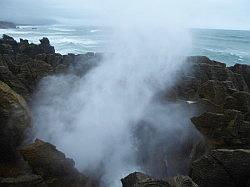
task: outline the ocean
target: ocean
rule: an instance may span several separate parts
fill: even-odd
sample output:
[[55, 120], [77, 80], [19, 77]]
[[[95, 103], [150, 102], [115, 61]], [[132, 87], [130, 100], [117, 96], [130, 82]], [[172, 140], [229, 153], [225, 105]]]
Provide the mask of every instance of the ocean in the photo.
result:
[[[59, 25], [55, 26], [19, 26], [18, 29], [0, 29], [0, 34], [7, 34], [18, 40], [20, 38], [27, 39], [31, 42], [35, 43], [39, 43], [39, 39], [43, 37], [48, 37], [50, 40], [52, 45], [55, 46], [56, 51], [63, 54], [72, 53], [78, 54], [88, 52], [106, 52], [105, 44], [108, 44], [112, 31], [108, 28], [96, 26], [68, 26]], [[250, 62], [250, 31], [232, 30], [201, 29], [191, 29], [193, 47], [189, 55], [204, 55], [214, 60], [223, 62], [228, 65], [232, 65], [236, 63], [249, 64]]]

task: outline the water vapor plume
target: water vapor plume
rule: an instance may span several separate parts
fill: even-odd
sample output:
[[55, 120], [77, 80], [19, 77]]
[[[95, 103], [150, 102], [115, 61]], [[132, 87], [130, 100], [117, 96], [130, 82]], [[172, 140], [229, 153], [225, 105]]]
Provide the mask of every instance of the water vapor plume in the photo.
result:
[[[61, 150], [74, 159], [78, 168], [83, 172], [100, 176], [100, 186], [120, 186], [120, 179], [132, 172], [137, 171], [149, 172], [150, 164], [144, 165], [143, 158], [147, 154], [148, 163], [152, 161], [150, 155], [158, 146], [171, 148], [181, 144], [189, 134], [187, 111], [174, 105], [162, 104], [154, 99], [156, 94], [171, 87], [175, 82], [176, 74], [183, 65], [183, 61], [190, 48], [190, 38], [185, 26], [185, 15], [178, 8], [181, 1], [169, 1], [161, 0], [151, 1], [147, 0], [131, 1], [121, 1], [108, 0], [103, 15], [113, 30], [112, 40], [107, 47], [113, 53], [105, 56], [101, 63], [81, 78], [72, 74], [46, 77], [41, 83], [33, 104], [34, 118], [38, 137], [53, 143]], [[153, 131], [142, 130], [146, 127], [152, 128]], [[150, 132], [155, 131], [154, 135], [150, 138]], [[167, 154], [171, 155], [171, 153], [162, 153], [163, 157]]]

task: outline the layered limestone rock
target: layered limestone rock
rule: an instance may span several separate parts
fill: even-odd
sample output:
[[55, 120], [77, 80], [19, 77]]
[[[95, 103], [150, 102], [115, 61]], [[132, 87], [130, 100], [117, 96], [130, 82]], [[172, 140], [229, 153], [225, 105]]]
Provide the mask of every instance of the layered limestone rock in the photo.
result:
[[59, 186], [64, 187], [82, 187], [87, 186], [88, 179], [79, 172], [74, 166], [75, 163], [72, 159], [66, 158], [64, 154], [56, 149], [56, 147], [46, 142], [37, 139], [33, 144], [28, 145], [21, 148], [20, 151], [23, 156], [25, 161], [27, 161], [33, 172], [37, 175], [41, 176], [49, 187], [55, 187]]
[[198, 187], [198, 185], [194, 183], [190, 177], [186, 176], [177, 176], [172, 178], [160, 179], [156, 179], [139, 172], [135, 172], [120, 180], [122, 181], [123, 187]]
[[243, 149], [237, 150], [219, 149], [217, 150], [213, 150], [210, 154], [206, 155], [192, 163], [191, 168], [190, 176], [199, 186], [204, 187], [246, 187], [249, 185], [250, 175], [250, 150], [241, 150]]
[[15, 156], [16, 148], [22, 144], [26, 137], [25, 134], [27, 130], [31, 127], [31, 123], [30, 114], [28, 107], [24, 99], [10, 88], [8, 85], [0, 81], [0, 161], [7, 161], [12, 160]]
[[30, 43], [26, 40], [20, 39], [20, 42], [15, 41], [12, 37], [3, 34], [3, 38], [0, 41], [0, 81], [2, 81], [9, 85], [12, 89], [22, 96], [28, 101], [35, 90], [40, 80], [45, 77], [51, 75], [66, 73], [73, 73], [79, 76], [84, 76], [88, 71], [99, 63], [102, 58], [102, 54], [90, 53], [75, 55], [73, 54], [63, 55], [56, 53], [54, 47], [50, 45], [49, 39], [45, 38], [40, 40], [40, 44], [36, 44]]
[[[177, 148], [175, 142], [171, 144], [163, 138], [164, 143], [156, 143], [153, 149], [149, 149], [144, 142], [153, 141], [158, 134], [154, 130], [153, 126], [146, 122], [138, 124], [135, 133], [137, 141], [137, 151], [141, 155], [139, 163], [147, 173], [159, 178], [159, 179], [140, 173], [133, 173], [121, 180], [124, 187], [168, 186], [173, 187], [209, 187], [213, 186], [242, 187], [249, 186], [250, 182], [249, 173], [250, 160], [249, 156], [250, 142], [250, 66], [238, 64], [232, 67], [228, 67], [223, 63], [211, 60], [203, 56], [195, 56], [187, 58], [176, 84], [171, 89], [159, 94], [162, 99], [163, 103], [175, 102], [191, 111], [196, 110], [195, 117], [192, 113], [190, 121], [203, 136], [203, 139], [188, 138]], [[67, 158], [51, 144], [38, 140], [31, 144], [20, 147], [26, 138], [26, 132], [32, 127], [30, 113], [26, 101], [30, 102], [31, 97], [40, 81], [44, 77], [57, 74], [72, 74], [82, 77], [92, 68], [98, 65], [102, 58], [102, 54], [90, 53], [79, 55], [70, 54], [65, 55], [57, 54], [47, 38], [40, 39], [40, 44], [33, 44], [26, 40], [20, 39], [20, 42], [15, 41], [11, 36], [4, 35], [0, 42], [0, 186], [13, 187], [52, 187], [56, 186], [69, 187], [91, 187], [96, 186], [75, 168], [73, 160]], [[167, 179], [167, 175], [183, 174], [183, 170], [190, 170], [189, 176], [178, 176]], [[172, 161], [166, 164], [166, 157]], [[167, 170], [171, 166], [172, 174]], [[170, 156], [168, 149], [172, 151]]]
[[79, 76], [83, 76], [100, 61], [101, 55], [93, 53], [89, 53], [81, 55], [76, 55], [72, 54], [66, 55], [57, 54], [47, 38], [41, 39], [39, 45], [33, 44], [29, 44], [28, 40], [20, 39], [20, 42], [16, 42], [13, 38], [3, 34], [3, 37], [0, 41], [0, 186], [7, 187], [55, 187], [59, 186], [66, 187], [91, 187], [95, 186], [83, 175], [75, 168], [73, 160], [66, 158], [64, 154], [56, 149], [54, 145], [38, 140], [31, 145], [27, 145], [27, 132], [30, 132], [31, 122], [31, 118], [29, 108], [26, 101], [30, 101], [35, 90], [41, 79], [52, 74], [73, 73]]

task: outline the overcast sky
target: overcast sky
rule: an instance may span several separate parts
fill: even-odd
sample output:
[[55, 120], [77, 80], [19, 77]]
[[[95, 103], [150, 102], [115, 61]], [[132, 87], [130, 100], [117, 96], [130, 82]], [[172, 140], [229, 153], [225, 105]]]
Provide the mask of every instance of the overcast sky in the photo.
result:
[[87, 23], [104, 23], [107, 16], [114, 17], [120, 12], [124, 12], [131, 9], [134, 7], [141, 7], [138, 9], [135, 8], [133, 12], [135, 17], [144, 9], [153, 13], [158, 12], [172, 12], [173, 17], [169, 18], [188, 22], [188, 26], [194, 27], [211, 28], [240, 29], [250, 29], [250, 0], [170, 0], [101, 0], [33, 0], [0, 0], [0, 19], [9, 20], [21, 23], [33, 23], [54, 20], [61, 22], [65, 22], [69, 21], [72, 23], [78, 22]]

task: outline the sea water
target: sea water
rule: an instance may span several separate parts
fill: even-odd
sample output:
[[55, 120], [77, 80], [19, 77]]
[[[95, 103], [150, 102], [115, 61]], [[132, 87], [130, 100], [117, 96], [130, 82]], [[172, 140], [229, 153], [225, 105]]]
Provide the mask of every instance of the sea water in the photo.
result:
[[[50, 39], [51, 45], [55, 46], [56, 51], [63, 54], [72, 53], [78, 54], [88, 52], [107, 52], [107, 47], [112, 33], [112, 29], [106, 27], [96, 26], [73, 26], [57, 25], [53, 26], [20, 26], [16, 29], [0, 29], [0, 34], [7, 34], [18, 40], [20, 38], [27, 39], [33, 43], [39, 43], [39, 39], [43, 37], [47, 37]], [[223, 62], [230, 66], [236, 63], [250, 64], [250, 31], [232, 30], [203, 29], [191, 29], [191, 31], [193, 42], [193, 48], [191, 51], [190, 55], [204, 55], [214, 60]]]

